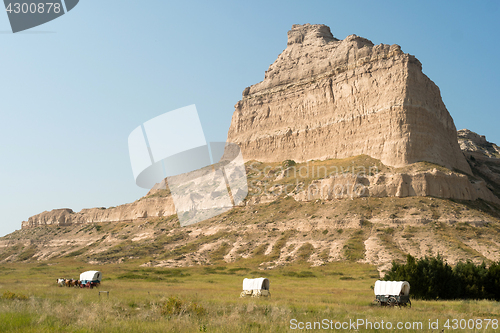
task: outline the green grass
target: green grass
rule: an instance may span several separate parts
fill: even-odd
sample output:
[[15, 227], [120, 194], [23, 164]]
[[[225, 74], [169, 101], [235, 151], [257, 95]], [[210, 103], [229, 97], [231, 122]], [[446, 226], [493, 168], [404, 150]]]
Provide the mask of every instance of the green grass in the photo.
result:
[[296, 255], [298, 259], [299, 260], [303, 261], [307, 261], [314, 251], [314, 249], [313, 245], [309, 243], [305, 243], [299, 248]]
[[269, 256], [269, 260], [276, 260], [280, 257], [281, 250], [286, 244], [287, 240], [291, 237], [297, 232], [290, 230], [285, 232], [284, 232], [280, 238], [276, 241], [271, 252]]
[[[413, 302], [413, 309], [386, 309], [372, 306], [373, 293], [371, 288], [379, 275], [375, 266], [358, 263], [365, 258], [365, 240], [374, 234], [396, 259], [404, 254], [396, 241], [401, 238], [411, 245], [417, 242], [419, 234], [426, 231], [462, 257], [485, 259], [465, 243], [472, 238], [487, 246], [498, 247], [494, 241], [500, 234], [500, 206], [480, 200], [474, 202], [431, 198], [370, 198], [325, 202], [297, 202], [293, 198], [278, 195], [276, 201], [251, 206], [239, 207], [192, 227], [180, 228], [177, 216], [151, 218], [146, 221], [90, 224], [66, 227], [48, 226], [17, 231], [3, 238], [13, 245], [0, 251], [0, 260], [9, 260], [0, 264], [0, 332], [289, 332], [289, 320], [310, 321], [326, 318], [336, 321], [363, 319], [374, 321], [398, 319], [424, 322], [437, 319], [442, 323], [447, 319], [500, 318], [500, 305], [494, 302], [482, 301]], [[375, 166], [382, 172], [389, 169], [366, 155], [341, 160], [311, 161], [293, 166], [301, 176], [289, 171], [284, 178], [272, 184], [284, 185], [307, 184], [324, 176], [320, 172], [361, 172]], [[97, 295], [99, 290], [60, 288], [55, 283], [56, 277], [77, 278], [82, 271], [92, 269], [103, 271], [104, 279], [100, 290], [110, 291], [109, 298]], [[212, 244], [210, 251], [203, 252], [214, 265], [179, 268], [153, 268], [139, 265], [167, 259], [176, 262], [197, 251], [205, 244]], [[42, 263], [37, 262], [37, 247], [59, 237], [89, 238], [84, 245], [69, 245], [51, 259]], [[244, 277], [268, 277], [271, 283], [272, 298], [238, 298]], [[276, 175], [283, 169], [280, 163], [269, 164], [248, 162], [249, 182], [258, 181], [263, 183], [252, 187], [266, 190], [266, 175]], [[329, 243], [346, 238], [342, 255], [348, 261], [340, 262], [329, 255], [331, 248], [316, 244]], [[306, 232], [295, 229], [283, 231], [283, 225], [289, 221], [304, 222], [319, 223], [323, 227]], [[427, 221], [417, 226], [379, 225], [377, 220], [396, 222], [406, 215]], [[451, 217], [474, 221], [490, 221], [479, 228], [466, 223], [447, 225], [441, 222]], [[436, 168], [445, 172], [451, 171], [429, 163], [419, 163], [400, 171], [421, 171]], [[196, 234], [196, 228], [227, 224], [225, 228], [213, 234]], [[237, 242], [234, 263], [226, 264], [223, 259]], [[337, 227], [337, 223], [360, 220], [359, 227]], [[324, 263], [312, 268], [307, 259], [320, 258]], [[161, 197], [169, 194], [161, 189], [149, 197]], [[153, 235], [145, 239], [135, 238], [146, 230]], [[105, 241], [106, 237], [117, 239], [116, 244]]]
[[210, 259], [214, 262], [223, 260], [225, 255], [227, 255], [231, 248], [231, 247], [227, 242], [223, 242], [218, 248], [210, 253]]
[[289, 193], [293, 191], [295, 186], [300, 183], [305, 188], [310, 185], [313, 180], [326, 178], [330, 176], [349, 174], [372, 175], [380, 172], [389, 170], [389, 168], [381, 163], [381, 162], [366, 155], [361, 155], [342, 159], [333, 159], [321, 161], [315, 160], [291, 165], [287, 160], [282, 163], [265, 163], [254, 161], [250, 161], [246, 163], [247, 169], [247, 173], [250, 187], [255, 190], [248, 195], [258, 195], [259, 193], [268, 192], [269, 189], [266, 176], [276, 175], [284, 173], [284, 177], [280, 180], [273, 182], [273, 185], [287, 185], [286, 192]]
[[[34, 263], [3, 264], [0, 268], [0, 289], [16, 295], [26, 295], [28, 299], [0, 298], [0, 327], [2, 332], [211, 332], [289, 332], [291, 319], [304, 322], [321, 320], [325, 318], [335, 321], [345, 321], [361, 319], [372, 321], [419, 321], [427, 325], [429, 318], [433, 321], [439, 319], [441, 325], [448, 319], [474, 319], [483, 318], [500, 319], [500, 303], [486, 301], [413, 301], [412, 309], [382, 308], [371, 305], [374, 296], [371, 288], [377, 278], [377, 272], [374, 266], [359, 263], [337, 262], [317, 267], [309, 267], [305, 262], [262, 272], [251, 260], [221, 266], [193, 267], [179, 269], [138, 267], [139, 261], [125, 263], [93, 266], [71, 258], [61, 258], [56, 261], [48, 261], [46, 266]], [[93, 290], [61, 287], [56, 287], [55, 278], [63, 276], [76, 276], [85, 269], [97, 269], [102, 271], [104, 276], [101, 287]], [[272, 298], [239, 298], [243, 278], [265, 276], [270, 279]], [[97, 294], [99, 290], [109, 291], [109, 297]], [[177, 279], [183, 283], [169, 282], [169, 279]], [[409, 333], [419, 330], [404, 330]], [[494, 332], [490, 329], [480, 332]]]
[[346, 259], [354, 262], [360, 260], [364, 257], [365, 249], [364, 241], [366, 240], [367, 236], [366, 237], [367, 232], [364, 229], [358, 230], [352, 232], [351, 236], [348, 240], [344, 246], [344, 254]]
[[30, 259], [36, 254], [37, 250], [36, 246], [30, 246], [26, 248], [19, 254], [18, 259], [18, 260], [23, 261]]

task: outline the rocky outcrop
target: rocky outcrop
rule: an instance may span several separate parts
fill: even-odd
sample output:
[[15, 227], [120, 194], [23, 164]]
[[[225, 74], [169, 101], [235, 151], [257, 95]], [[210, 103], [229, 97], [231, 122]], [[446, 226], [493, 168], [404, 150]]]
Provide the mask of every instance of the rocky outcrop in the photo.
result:
[[488, 189], [485, 182], [480, 180], [469, 181], [467, 176], [460, 174], [434, 169], [426, 172], [404, 173], [381, 173], [373, 176], [349, 174], [345, 174], [314, 181], [305, 189], [293, 196], [297, 201], [327, 200], [347, 198], [370, 197], [396, 197], [427, 196], [463, 200], [472, 200], [481, 199], [500, 204], [500, 200]]
[[466, 129], [458, 130], [458, 138], [460, 146], [470, 165], [474, 176], [481, 178], [487, 182], [487, 187], [500, 199], [500, 147], [493, 143], [487, 141], [485, 136], [476, 133]]
[[487, 141], [485, 135], [480, 135], [467, 129], [463, 129], [458, 131], [458, 141], [460, 145], [461, 150], [465, 153], [477, 157], [482, 156], [490, 158], [500, 158], [500, 147], [493, 143]]
[[399, 167], [420, 161], [427, 161], [471, 174], [470, 168], [458, 146], [455, 125], [441, 98], [439, 88], [423, 73], [421, 64], [414, 56], [403, 53], [398, 45], [375, 45], [367, 39], [354, 35], [341, 40], [335, 39], [326, 25], [293, 25], [289, 32], [287, 47], [267, 70], [263, 81], [245, 89], [242, 100], [236, 104], [227, 140], [239, 144], [245, 160], [257, 160], [267, 162], [288, 160], [303, 161], [314, 159], [342, 158], [364, 154], [380, 160], [386, 165]]
[[[0, 263], [26, 262], [27, 257], [31, 262], [68, 257], [92, 264], [119, 263], [133, 259], [136, 265], [142, 259], [143, 266], [158, 267], [172, 267], [195, 266], [211, 264], [223, 265], [223, 261], [241, 264], [242, 259], [253, 258], [252, 262], [260, 262], [259, 269], [269, 269], [298, 262], [316, 266], [350, 258], [353, 240], [359, 244], [359, 262], [374, 264], [382, 271], [389, 268], [392, 260], [403, 261], [408, 253], [417, 257], [441, 255], [449, 264], [470, 259], [476, 263], [500, 261], [500, 211], [497, 206], [485, 202], [467, 203], [427, 197], [386, 198], [360, 198], [349, 200], [314, 201], [307, 204], [297, 203], [293, 205], [293, 200], [283, 199], [269, 205], [239, 207], [210, 220], [180, 228], [176, 219], [141, 220], [137, 223], [102, 223], [98, 225], [74, 225], [61, 228], [37, 228], [20, 230], [0, 238]], [[307, 256], [299, 250], [305, 245], [311, 250]]]
[[83, 223], [100, 222], [114, 222], [132, 220], [136, 220], [146, 218], [168, 216], [175, 214], [175, 208], [173, 202], [172, 197], [161, 197], [143, 198], [132, 203], [110, 208], [100, 208], [84, 209], [79, 212], [74, 212], [70, 209], [57, 209], [50, 211], [46, 211], [31, 217], [26, 221], [22, 221], [22, 228], [27, 228], [48, 225], [67, 225]]
[[[313, 181], [310, 187], [294, 194], [296, 200], [327, 200], [339, 197], [392, 197], [425, 196], [469, 200], [482, 199], [499, 204], [500, 191], [500, 148], [474, 132], [462, 130], [457, 133], [452, 119], [441, 99], [439, 89], [422, 71], [421, 63], [413, 56], [402, 52], [398, 45], [375, 45], [367, 39], [354, 35], [341, 40], [334, 38], [327, 25], [293, 25], [288, 34], [287, 47], [269, 68], [263, 81], [245, 89], [242, 100], [237, 103], [228, 134], [228, 141], [238, 143], [246, 160], [256, 159], [265, 162], [292, 160], [299, 162], [314, 159], [336, 159], [365, 154], [380, 160], [385, 165], [399, 168], [423, 160], [468, 174], [474, 173], [475, 178], [451, 171], [400, 172], [392, 167], [390, 172], [369, 176], [341, 175]], [[95, 208], [74, 212], [70, 209], [59, 209], [39, 214], [22, 223], [23, 228], [45, 225], [63, 225], [92, 222], [113, 222], [165, 216], [176, 214], [172, 198], [163, 184], [158, 184], [143, 198], [135, 202], [108, 209]], [[247, 200], [248, 205], [274, 201], [276, 196], [264, 194]], [[187, 196], [181, 204], [192, 205], [194, 199]]]

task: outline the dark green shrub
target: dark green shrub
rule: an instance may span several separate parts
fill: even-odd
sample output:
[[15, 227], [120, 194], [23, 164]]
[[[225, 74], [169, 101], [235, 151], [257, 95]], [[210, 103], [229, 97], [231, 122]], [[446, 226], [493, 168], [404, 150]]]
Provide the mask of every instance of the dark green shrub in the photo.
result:
[[491, 299], [500, 300], [500, 291], [498, 287], [500, 280], [500, 263], [493, 263], [488, 269], [484, 262], [480, 265], [476, 265], [469, 260], [465, 262], [459, 262], [453, 268], [446, 263], [439, 255], [436, 257], [417, 259], [408, 254], [406, 264], [392, 263], [391, 270], [385, 275], [384, 280], [408, 281], [411, 287], [411, 295], [416, 298], [425, 299]]
[[29, 298], [25, 295], [21, 294], [16, 294], [12, 292], [8, 291], [5, 291], [2, 296], [1, 298], [3, 299], [10, 300], [26, 300]]
[[282, 166], [285, 170], [286, 169], [290, 167], [296, 166], [296, 162], [292, 160], [286, 160], [282, 162]]

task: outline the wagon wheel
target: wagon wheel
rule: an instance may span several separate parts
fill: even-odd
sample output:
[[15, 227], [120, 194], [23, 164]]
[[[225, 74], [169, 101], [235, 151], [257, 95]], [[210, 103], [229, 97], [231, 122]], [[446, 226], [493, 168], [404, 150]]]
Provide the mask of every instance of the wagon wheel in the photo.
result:
[[245, 297], [246, 295], [245, 291], [243, 291], [240, 293], [240, 297]]
[[376, 304], [374, 305], [381, 306], [382, 306], [381, 301], [378, 299], [376, 299], [372, 302]]
[[387, 305], [391, 307], [393, 307], [397, 304], [397, 300], [394, 298], [392, 297], [388, 299]]
[[408, 298], [408, 301], [404, 303], [401, 303], [401, 305], [405, 307], [406, 309], [406, 307], [411, 308], [411, 302]]

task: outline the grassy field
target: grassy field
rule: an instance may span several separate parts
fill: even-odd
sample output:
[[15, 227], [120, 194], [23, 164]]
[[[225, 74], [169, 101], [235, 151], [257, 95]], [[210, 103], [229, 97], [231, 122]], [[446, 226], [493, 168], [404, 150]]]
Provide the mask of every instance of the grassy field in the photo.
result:
[[[412, 301], [412, 308], [380, 308], [371, 304], [374, 297], [371, 287], [378, 278], [377, 267], [349, 262], [335, 262], [323, 266], [311, 268], [305, 263], [298, 263], [273, 270], [259, 271], [257, 261], [251, 260], [241, 260], [230, 265], [183, 268], [176, 269], [139, 267], [139, 262], [130, 261], [126, 263], [94, 266], [68, 258], [61, 258], [56, 261], [4, 264], [0, 266], [0, 332], [262, 332], [301, 331], [291, 329], [303, 324], [318, 322], [339, 327], [345, 322], [370, 321], [374, 326], [384, 321], [384, 329], [389, 321], [395, 328], [398, 322], [415, 329], [401, 329], [406, 332], [429, 331], [429, 322], [439, 321], [439, 331], [444, 328], [445, 321], [456, 319], [458, 327], [471, 319], [500, 319], [500, 304], [490, 301]], [[95, 269], [103, 271], [104, 279], [100, 288], [91, 290], [61, 287], [56, 286], [56, 277], [77, 278], [81, 271]], [[270, 278], [272, 298], [239, 298], [243, 278], [261, 276]], [[492, 322], [485, 330], [486, 321], [482, 321], [483, 327], [476, 331], [493, 332]], [[384, 331], [387, 329], [371, 330], [360, 324], [359, 331]], [[99, 296], [98, 291], [109, 291], [109, 298], [105, 295]], [[353, 331], [351, 326], [343, 331]], [[419, 330], [418, 322], [423, 323]]]
[[[341, 200], [300, 202], [277, 190], [284, 187], [292, 192], [330, 174], [388, 172], [389, 168], [365, 155], [341, 160], [309, 161], [288, 169], [280, 163], [263, 164], [258, 162], [247, 164], [250, 188], [247, 206], [236, 208], [198, 224], [181, 228], [176, 216], [143, 218], [136, 221], [89, 223], [66, 226], [51, 225], [19, 230], [0, 239], [3, 245], [0, 251], [0, 332], [278, 332], [322, 330], [329, 331], [394, 331], [417, 332], [465, 331], [492, 332], [499, 330], [500, 306], [497, 302], [469, 300], [445, 301], [412, 301], [412, 308], [381, 308], [373, 305], [373, 285], [390, 260], [403, 261], [408, 252], [418, 257], [440, 254], [452, 264], [456, 259], [491, 262], [499, 259], [500, 206], [480, 200], [474, 202], [423, 197], [393, 198], [360, 198]], [[56, 278], [78, 278], [81, 271], [101, 270], [105, 278], [100, 288], [94, 290], [57, 287]], [[272, 298], [239, 298], [244, 277], [269, 277]], [[421, 162], [398, 172], [422, 171], [441, 167]], [[168, 190], [151, 191], [150, 196], [165, 197]], [[377, 267], [359, 262], [377, 263]], [[144, 262], [157, 267], [143, 267]], [[258, 201], [269, 196], [271, 201]]]

